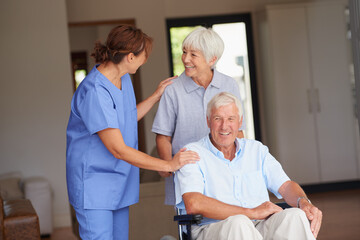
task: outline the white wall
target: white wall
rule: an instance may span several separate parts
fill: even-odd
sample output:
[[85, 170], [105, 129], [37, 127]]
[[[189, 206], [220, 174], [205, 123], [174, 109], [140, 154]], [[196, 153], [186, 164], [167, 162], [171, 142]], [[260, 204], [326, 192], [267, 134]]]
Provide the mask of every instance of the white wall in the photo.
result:
[[25, 177], [36, 176], [43, 176], [49, 180], [54, 192], [54, 222], [56, 226], [69, 225], [70, 222], [66, 186], [65, 171], [66, 124], [68, 119], [69, 108], [72, 92], [66, 12], [65, 0], [8, 0], [0, 2], [0, 27], [1, 31], [0, 46], [0, 69], [1, 73], [0, 82], [0, 167], [0, 174], [10, 171], [21, 171]]

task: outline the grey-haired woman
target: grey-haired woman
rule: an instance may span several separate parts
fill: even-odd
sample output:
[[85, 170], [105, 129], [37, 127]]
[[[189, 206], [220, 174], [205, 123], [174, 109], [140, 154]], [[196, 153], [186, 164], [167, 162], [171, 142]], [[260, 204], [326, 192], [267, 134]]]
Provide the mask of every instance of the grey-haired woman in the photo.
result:
[[[182, 60], [185, 70], [178, 78], [174, 79], [172, 84], [166, 88], [161, 98], [157, 113], [153, 125], [152, 130], [156, 135], [156, 140], [157, 148], [160, 158], [167, 160], [171, 160], [173, 155], [188, 143], [197, 141], [208, 134], [209, 131], [206, 120], [206, 106], [213, 96], [221, 92], [229, 92], [241, 99], [238, 85], [234, 79], [217, 71], [214, 67], [224, 51], [224, 45], [223, 41], [217, 33], [210, 29], [199, 27], [190, 33], [184, 40], [182, 46], [183, 51]], [[166, 177], [166, 193], [165, 204], [170, 205], [175, 205], [173, 175], [168, 172], [160, 172], [161, 176]], [[245, 122], [239, 132], [238, 137], [244, 137], [242, 129], [245, 129]]]

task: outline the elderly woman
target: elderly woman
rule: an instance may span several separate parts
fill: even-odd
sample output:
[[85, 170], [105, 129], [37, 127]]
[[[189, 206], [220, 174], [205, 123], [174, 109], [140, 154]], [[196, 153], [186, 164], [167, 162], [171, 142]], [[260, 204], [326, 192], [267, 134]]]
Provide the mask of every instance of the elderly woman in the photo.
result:
[[[218, 34], [212, 30], [203, 27], [199, 27], [189, 34], [184, 40], [182, 46], [183, 50], [182, 61], [186, 70], [176, 79], [174, 79], [172, 84], [166, 88], [161, 98], [157, 113], [153, 124], [152, 131], [157, 134], [156, 139], [157, 148], [160, 158], [167, 160], [171, 160], [173, 155], [188, 143], [197, 141], [209, 133], [206, 121], [206, 106], [212, 97], [221, 92], [230, 92], [240, 99], [240, 93], [239, 88], [234, 79], [221, 73], [214, 69], [215, 65], [222, 55], [224, 48], [224, 43]], [[171, 173], [167, 172], [160, 172], [161, 176], [166, 177], [166, 193], [165, 204], [174, 205], [175, 201], [173, 177]], [[239, 132], [238, 137], [243, 137], [242, 129], [246, 129], [244, 123]]]

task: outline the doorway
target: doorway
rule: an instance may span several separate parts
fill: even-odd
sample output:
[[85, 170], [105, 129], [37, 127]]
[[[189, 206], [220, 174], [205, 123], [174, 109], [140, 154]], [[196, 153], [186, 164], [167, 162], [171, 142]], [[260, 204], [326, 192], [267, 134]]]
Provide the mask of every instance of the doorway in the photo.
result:
[[185, 37], [198, 26], [203, 26], [207, 28], [212, 28], [223, 39], [225, 46], [224, 53], [215, 67], [218, 71], [230, 76], [235, 79], [239, 86], [245, 113], [246, 123], [245, 137], [249, 139], [254, 139], [261, 140], [260, 124], [256, 83], [252, 32], [251, 15], [247, 13], [243, 14], [189, 18], [166, 19], [169, 51], [170, 69], [171, 75], [179, 75], [184, 71], [184, 67], [181, 61], [182, 49], [182, 42]]

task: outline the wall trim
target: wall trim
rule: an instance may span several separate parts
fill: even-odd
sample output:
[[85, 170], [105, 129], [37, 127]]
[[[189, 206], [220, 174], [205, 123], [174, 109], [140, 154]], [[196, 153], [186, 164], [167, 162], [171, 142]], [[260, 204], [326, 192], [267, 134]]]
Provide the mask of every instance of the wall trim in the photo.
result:
[[346, 190], [356, 189], [360, 189], [360, 180], [355, 180], [353, 181], [336, 182], [328, 183], [315, 184], [305, 185], [301, 185], [301, 186], [307, 194], [310, 193], [316, 193], [333, 191]]

